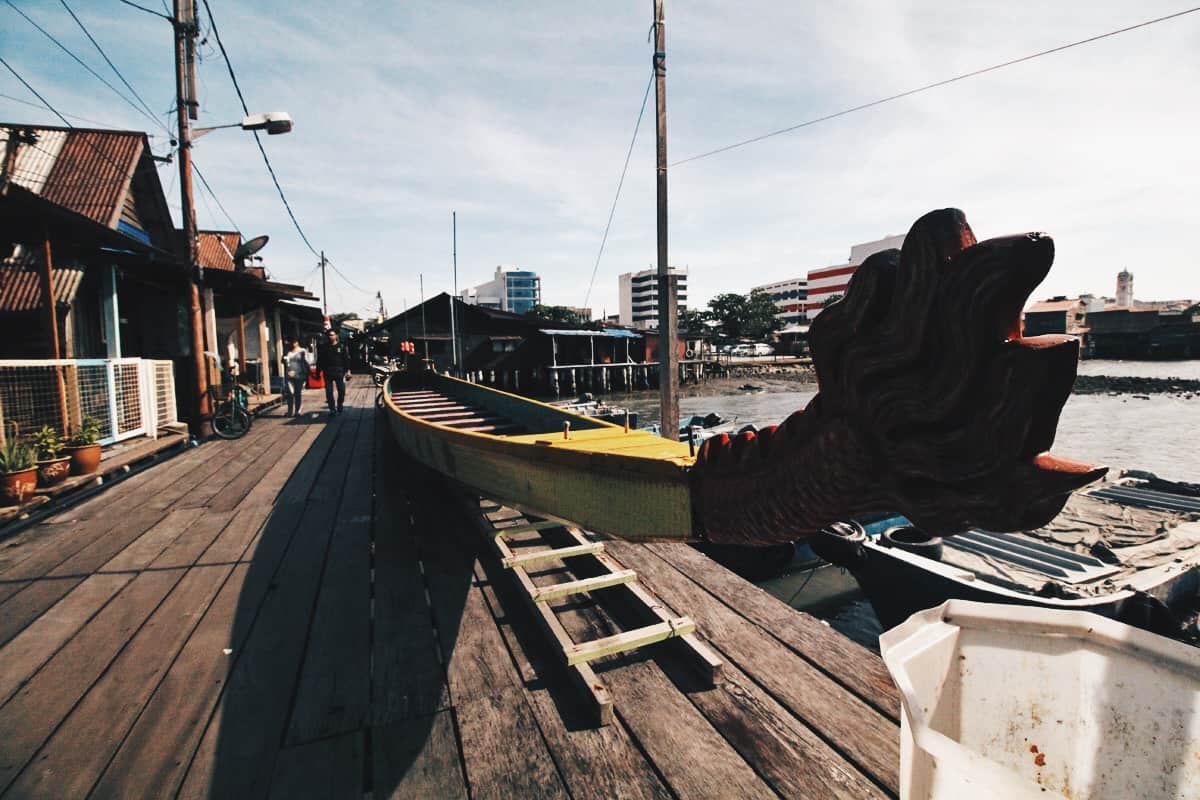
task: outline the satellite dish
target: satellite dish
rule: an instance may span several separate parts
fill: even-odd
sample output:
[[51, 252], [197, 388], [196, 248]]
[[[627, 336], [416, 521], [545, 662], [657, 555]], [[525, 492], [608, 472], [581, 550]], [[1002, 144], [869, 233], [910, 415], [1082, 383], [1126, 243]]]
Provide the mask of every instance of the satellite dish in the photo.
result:
[[260, 250], [268, 243], [269, 239], [268, 235], [260, 235], [245, 242], [238, 247], [233, 254], [234, 261], [240, 261], [256, 253]]

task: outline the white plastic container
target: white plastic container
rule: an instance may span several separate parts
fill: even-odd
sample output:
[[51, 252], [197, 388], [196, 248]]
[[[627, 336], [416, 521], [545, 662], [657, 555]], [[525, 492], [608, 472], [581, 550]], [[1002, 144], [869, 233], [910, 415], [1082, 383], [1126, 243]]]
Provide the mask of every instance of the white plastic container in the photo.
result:
[[1200, 798], [1200, 650], [1090, 613], [952, 600], [916, 615], [880, 637], [882, 656], [902, 695], [901, 798], [919, 798], [1120, 798]]

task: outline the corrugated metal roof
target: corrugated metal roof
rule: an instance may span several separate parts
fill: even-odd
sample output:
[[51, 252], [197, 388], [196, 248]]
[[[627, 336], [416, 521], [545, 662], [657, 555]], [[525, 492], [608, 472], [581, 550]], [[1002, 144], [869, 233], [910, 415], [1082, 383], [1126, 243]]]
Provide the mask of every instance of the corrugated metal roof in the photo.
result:
[[1064, 300], [1060, 301], [1044, 301], [1036, 302], [1027, 309], [1025, 313], [1060, 312], [1064, 312], [1076, 308], [1079, 304], [1079, 300]]
[[547, 329], [539, 329], [540, 333], [553, 336], [582, 336], [612, 338], [642, 338], [641, 335], [628, 330], [618, 329], [590, 330], [569, 330]]
[[[144, 145], [144, 133], [112, 131], [47, 129], [33, 128], [37, 136], [37, 143], [18, 145], [12, 176], [13, 182], [56, 204], [71, 210], [109, 228], [113, 228]], [[7, 142], [8, 128], [0, 132], [0, 142]]]
[[[20, 312], [37, 310], [42, 304], [42, 295], [40, 279], [32, 253], [24, 248], [18, 247], [13, 256], [4, 259], [0, 268], [0, 312]], [[56, 302], [69, 304], [73, 301], [84, 276], [83, 268], [52, 268], [51, 277]]]
[[233, 254], [241, 244], [241, 236], [239, 232], [216, 231], [199, 231], [198, 236], [198, 259], [200, 266], [206, 269], [215, 269], [235, 272], [236, 266], [233, 258]]

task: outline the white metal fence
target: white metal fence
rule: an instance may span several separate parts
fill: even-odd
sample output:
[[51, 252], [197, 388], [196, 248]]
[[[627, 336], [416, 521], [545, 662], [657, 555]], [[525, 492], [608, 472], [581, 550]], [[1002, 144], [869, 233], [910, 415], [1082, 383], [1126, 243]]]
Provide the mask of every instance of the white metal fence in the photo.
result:
[[156, 436], [160, 427], [177, 421], [173, 367], [172, 361], [132, 358], [117, 359], [0, 360], [0, 422], [9, 434], [15, 422], [21, 435], [29, 434], [46, 424], [62, 431], [74, 432], [86, 417], [96, 418], [100, 425], [102, 443], [107, 444], [140, 435]]

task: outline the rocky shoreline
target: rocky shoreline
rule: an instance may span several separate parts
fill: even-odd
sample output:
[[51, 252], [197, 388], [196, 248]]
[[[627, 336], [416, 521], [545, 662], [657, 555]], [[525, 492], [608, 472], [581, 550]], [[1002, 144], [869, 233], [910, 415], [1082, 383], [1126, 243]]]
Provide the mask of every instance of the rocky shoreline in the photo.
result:
[[1172, 394], [1190, 399], [1200, 397], [1200, 380], [1177, 378], [1158, 378], [1129, 376], [1079, 375], [1076, 379], [1073, 390], [1074, 394], [1129, 394], [1138, 395], [1161, 394]]
[[[816, 390], [816, 376], [810, 364], [772, 364], [739, 364], [726, 367], [723, 374], [706, 376], [700, 383], [683, 383], [680, 388], [681, 395], [691, 397], [730, 394], [739, 390], [775, 392]], [[1179, 378], [1159, 378], [1130, 376], [1078, 375], [1073, 390], [1074, 394], [1099, 394], [1145, 396], [1153, 394], [1170, 394], [1186, 399], [1200, 399], [1200, 380]]]

